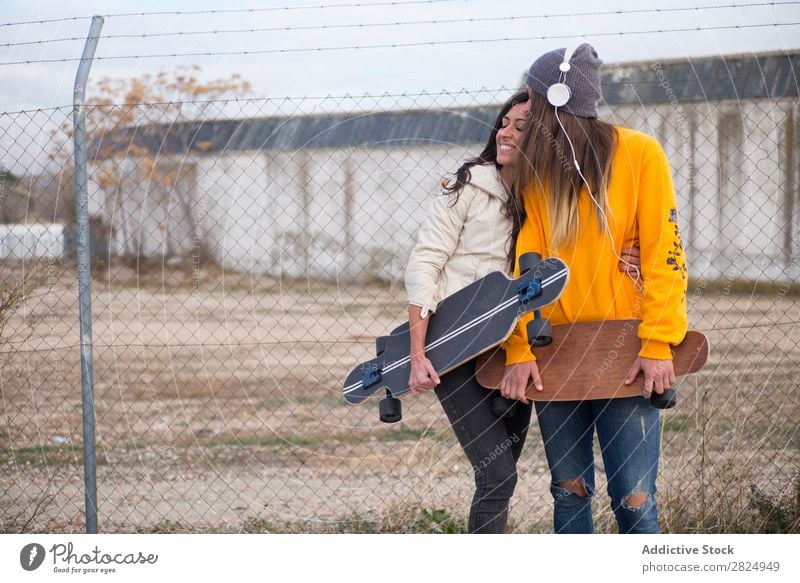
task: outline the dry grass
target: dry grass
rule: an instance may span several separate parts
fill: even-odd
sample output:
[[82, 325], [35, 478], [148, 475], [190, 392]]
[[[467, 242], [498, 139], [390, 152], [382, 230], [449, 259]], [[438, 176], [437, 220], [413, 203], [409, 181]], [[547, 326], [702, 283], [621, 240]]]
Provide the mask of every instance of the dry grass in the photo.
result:
[[[94, 349], [100, 527], [106, 532], [401, 532], [456, 529], [464, 523], [471, 495], [471, 471], [433, 395], [404, 399], [404, 421], [394, 427], [379, 424], [374, 406], [348, 407], [340, 398], [340, 384], [350, 367], [372, 356], [373, 339], [402, 321], [402, 290], [396, 285], [337, 286], [228, 273], [215, 268], [196, 272], [152, 266], [140, 271], [117, 265], [98, 273], [93, 283]], [[776, 503], [792, 493], [800, 464], [800, 395], [796, 392], [800, 363], [800, 326], [783, 324], [800, 320], [800, 299], [777, 288], [754, 294], [690, 287], [691, 327], [707, 331], [713, 348], [710, 362], [702, 372], [680, 382], [680, 407], [665, 413], [659, 497], [664, 529], [673, 532], [754, 532], [766, 529], [763, 512], [753, 505], [753, 487]], [[0, 440], [0, 521], [3, 531], [71, 532], [81, 530], [82, 482], [80, 375], [75, 280], [64, 270], [9, 316], [0, 375], [4, 414]], [[512, 507], [512, 528], [519, 532], [547, 532], [550, 527], [548, 473], [535, 423], [521, 463], [521, 478]], [[598, 474], [596, 514], [601, 531], [614, 531], [600, 465]], [[66, 445], [53, 445], [52, 437], [67, 438]]]

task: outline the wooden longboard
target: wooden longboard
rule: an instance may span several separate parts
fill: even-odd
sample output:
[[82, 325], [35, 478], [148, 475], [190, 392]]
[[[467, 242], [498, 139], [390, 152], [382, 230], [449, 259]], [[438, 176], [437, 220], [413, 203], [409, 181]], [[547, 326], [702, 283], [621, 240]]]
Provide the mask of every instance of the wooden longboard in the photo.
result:
[[[641, 372], [631, 385], [625, 385], [624, 380], [636, 360], [641, 345], [637, 333], [640, 320], [612, 320], [599, 322], [585, 322], [553, 326], [553, 342], [548, 346], [534, 348], [544, 390], [540, 392], [529, 385], [525, 395], [530, 399], [540, 401], [586, 400], [637, 396], [642, 394], [644, 379]], [[707, 361], [709, 350], [707, 338], [701, 332], [688, 331], [683, 341], [672, 348], [674, 373], [679, 376], [699, 371]], [[476, 364], [476, 378], [482, 386], [493, 389], [499, 387], [505, 367], [505, 353], [500, 348], [480, 356]]]
[[[568, 281], [568, 268], [560, 259], [550, 258], [539, 262], [516, 280], [499, 271], [489, 274], [443, 300], [434, 314], [429, 315], [425, 352], [437, 372], [442, 375], [503, 342], [512, 332], [521, 314], [539, 309], [557, 300]], [[343, 392], [346, 402], [357, 405], [381, 389], [387, 389], [394, 398], [409, 391], [408, 383], [410, 370], [410, 326], [406, 323], [396, 328], [389, 336], [378, 338], [378, 357], [354, 367], [343, 383]]]

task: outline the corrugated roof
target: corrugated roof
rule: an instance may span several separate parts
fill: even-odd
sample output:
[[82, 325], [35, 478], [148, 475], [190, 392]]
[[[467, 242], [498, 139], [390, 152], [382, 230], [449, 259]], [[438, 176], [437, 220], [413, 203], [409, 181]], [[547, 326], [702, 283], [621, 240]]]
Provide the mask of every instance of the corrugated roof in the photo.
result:
[[710, 57], [664, 61], [654, 61], [609, 65], [602, 74], [605, 101], [610, 105], [645, 103], [650, 104], [678, 102], [712, 101], [730, 99], [741, 99], [797, 97], [800, 83], [800, 50], [792, 52]]
[[[133, 139], [137, 145], [163, 153], [186, 151], [187, 146], [197, 151], [219, 152], [225, 150], [275, 150], [288, 151], [306, 148], [393, 147], [423, 143], [473, 144], [485, 139], [498, 112], [498, 107], [476, 107], [456, 110], [441, 109], [367, 113], [283, 118], [265, 118], [219, 121], [192, 122], [162, 126], [137, 127]], [[116, 143], [122, 150], [130, 142], [132, 132], [125, 131], [113, 136], [106, 136], [105, 145]]]
[[[138, 127], [135, 138], [136, 144], [162, 152], [184, 152], [189, 147], [197, 151], [218, 152], [228, 150], [270, 150], [289, 151], [307, 148], [388, 147], [424, 143], [441, 143], [467, 145], [484, 142], [498, 111], [498, 105], [457, 109], [436, 109], [264, 118], [181, 123], [168, 126]], [[611, 106], [629, 104], [653, 104], [741, 99], [797, 97], [800, 73], [800, 50], [792, 52], [618, 64], [605, 67], [602, 76], [605, 103]], [[105, 137], [123, 147], [130, 141], [130, 134], [124, 132], [116, 138]]]

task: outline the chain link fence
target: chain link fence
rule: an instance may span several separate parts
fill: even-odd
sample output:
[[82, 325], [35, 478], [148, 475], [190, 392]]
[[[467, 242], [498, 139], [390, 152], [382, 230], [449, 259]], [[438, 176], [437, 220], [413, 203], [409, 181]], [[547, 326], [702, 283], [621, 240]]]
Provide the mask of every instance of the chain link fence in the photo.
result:
[[[480, 149], [500, 105], [513, 90], [429, 94], [97, 106], [88, 109], [98, 507], [101, 532], [377, 532], [462, 531], [472, 492], [472, 472], [433, 394], [405, 399], [403, 422], [392, 426], [379, 423], [376, 402], [352, 408], [341, 399], [342, 380], [355, 365], [374, 356], [374, 339], [405, 320], [404, 266], [429, 199], [438, 194], [442, 177]], [[664, 412], [659, 502], [666, 532], [738, 532], [797, 531], [800, 514], [800, 393], [800, 347], [798, 137], [797, 95], [705, 99], [671, 98], [671, 74], [659, 100], [608, 98], [601, 117], [658, 136], [673, 166], [691, 278], [688, 295], [690, 327], [706, 332], [713, 351], [703, 371], [678, 381], [679, 407]], [[3, 418], [0, 434], [0, 523], [4, 532], [75, 532], [83, 530], [82, 427], [70, 122], [71, 108], [1, 114], [0, 371]], [[518, 533], [550, 530], [549, 474], [535, 420], [523, 456], [509, 526]], [[601, 530], [614, 531], [613, 516], [600, 495], [594, 509]], [[624, 82], [606, 76], [609, 97], [625, 90]], [[610, 76], [624, 76], [624, 68], [612, 67]]]

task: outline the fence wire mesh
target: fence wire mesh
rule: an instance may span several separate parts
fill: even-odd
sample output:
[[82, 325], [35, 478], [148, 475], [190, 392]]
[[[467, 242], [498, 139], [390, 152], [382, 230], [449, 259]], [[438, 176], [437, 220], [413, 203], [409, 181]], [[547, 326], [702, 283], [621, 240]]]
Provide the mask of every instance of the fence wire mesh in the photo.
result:
[[[472, 492], [472, 471], [433, 394], [405, 399], [402, 423], [382, 426], [374, 403], [352, 408], [341, 399], [342, 380], [355, 365], [374, 356], [374, 339], [405, 320], [404, 266], [430, 198], [439, 194], [441, 178], [481, 148], [500, 105], [512, 90], [431, 94], [95, 106], [88, 108], [94, 352], [100, 530], [105, 532], [158, 531], [420, 531], [462, 529]], [[706, 332], [713, 350], [704, 370], [679, 381], [680, 406], [662, 414], [662, 455], [658, 497], [663, 529], [673, 532], [754, 532], [798, 529], [800, 322], [799, 270], [798, 104], [794, 98], [606, 105], [600, 117], [659, 137], [673, 166], [690, 274], [688, 301], [691, 327]], [[2, 114], [0, 365], [3, 423], [0, 433], [0, 521], [5, 532], [82, 531], [83, 503], [81, 404], [74, 228], [70, 107], [50, 110]], [[511, 530], [546, 533], [550, 528], [549, 473], [535, 421], [520, 463], [520, 479], [511, 508]], [[612, 514], [600, 495], [594, 509], [601, 530], [614, 531]]]

